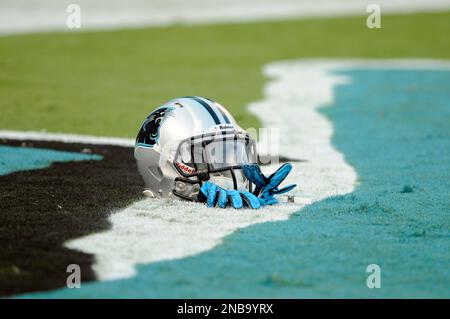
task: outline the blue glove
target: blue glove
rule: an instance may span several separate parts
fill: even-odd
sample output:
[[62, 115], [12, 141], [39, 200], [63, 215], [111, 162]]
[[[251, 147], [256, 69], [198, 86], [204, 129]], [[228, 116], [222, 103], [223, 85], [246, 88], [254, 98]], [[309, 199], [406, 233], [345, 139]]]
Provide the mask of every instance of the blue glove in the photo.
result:
[[290, 191], [297, 186], [295, 184], [291, 184], [287, 186], [280, 189], [278, 187], [288, 175], [292, 169], [292, 165], [289, 163], [285, 163], [277, 170], [269, 176], [267, 177], [263, 175], [258, 165], [256, 164], [247, 164], [243, 166], [243, 172], [247, 179], [254, 184], [255, 184], [256, 188], [253, 193], [256, 196], [260, 199], [261, 205], [272, 205], [278, 203], [278, 201], [275, 197], [275, 195], [283, 194]]
[[226, 208], [227, 206], [231, 206], [237, 209], [248, 207], [254, 209], [260, 208], [260, 200], [256, 196], [251, 193], [246, 191], [230, 190], [226, 190], [208, 181], [206, 181], [202, 186], [199, 193], [198, 197], [198, 201], [202, 202], [206, 202], [208, 207], [213, 207], [217, 206], [221, 208]]

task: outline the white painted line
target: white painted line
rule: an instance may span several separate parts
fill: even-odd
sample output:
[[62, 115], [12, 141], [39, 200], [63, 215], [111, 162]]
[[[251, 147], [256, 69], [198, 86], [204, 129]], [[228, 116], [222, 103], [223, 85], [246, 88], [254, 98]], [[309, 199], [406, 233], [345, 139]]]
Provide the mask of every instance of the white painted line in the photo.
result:
[[66, 27], [67, 14], [66, 9], [71, 2], [79, 5], [81, 9], [81, 29], [76, 30], [114, 29], [128, 27], [228, 23], [320, 17], [347, 16], [367, 16], [366, 9], [368, 4], [375, 3], [381, 6], [382, 14], [393, 13], [429, 12], [446, 10], [450, 9], [450, 0], [376, 0], [252, 0], [191, 0], [187, 1], [179, 0], [79, 0], [75, 1], [69, 0], [1, 0], [0, 5], [0, 34], [6, 34], [51, 31], [74, 31]]
[[135, 141], [134, 139], [125, 138], [109, 137], [103, 137], [84, 135], [71, 134], [55, 133], [41, 132], [27, 131], [18, 131], [0, 130], [0, 139], [24, 140], [41, 141], [55, 142], [70, 143], [91, 144], [96, 145], [109, 145], [127, 147], [134, 147]]

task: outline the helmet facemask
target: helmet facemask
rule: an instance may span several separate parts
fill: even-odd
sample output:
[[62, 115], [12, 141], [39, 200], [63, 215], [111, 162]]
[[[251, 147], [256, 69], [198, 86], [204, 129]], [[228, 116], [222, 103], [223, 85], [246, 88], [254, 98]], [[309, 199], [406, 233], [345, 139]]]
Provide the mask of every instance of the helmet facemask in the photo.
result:
[[245, 177], [242, 171], [242, 165], [256, 162], [256, 145], [253, 139], [251, 139], [248, 133], [231, 130], [223, 130], [194, 136], [183, 140], [179, 143], [173, 158], [173, 164], [179, 176], [175, 178], [175, 182], [173, 194], [184, 199], [195, 201], [197, 198], [199, 190], [203, 182], [208, 180], [217, 185], [225, 189], [247, 190], [251, 192], [251, 185]]

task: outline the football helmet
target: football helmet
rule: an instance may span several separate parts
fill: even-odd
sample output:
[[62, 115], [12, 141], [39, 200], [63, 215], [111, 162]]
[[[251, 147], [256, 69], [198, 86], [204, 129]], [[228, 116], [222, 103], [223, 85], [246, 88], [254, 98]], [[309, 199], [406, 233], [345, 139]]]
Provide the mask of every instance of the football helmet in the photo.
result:
[[190, 96], [173, 99], [160, 106], [149, 115], [143, 123], [136, 139], [134, 155], [137, 162], [138, 170], [144, 181], [145, 186], [144, 194], [151, 197], [164, 198], [178, 198], [197, 202], [199, 189], [205, 181], [210, 181], [226, 189], [246, 190], [251, 191], [251, 185], [242, 172], [242, 165], [257, 162], [256, 144], [249, 134], [239, 126], [231, 114], [221, 105], [215, 101], [202, 97]]

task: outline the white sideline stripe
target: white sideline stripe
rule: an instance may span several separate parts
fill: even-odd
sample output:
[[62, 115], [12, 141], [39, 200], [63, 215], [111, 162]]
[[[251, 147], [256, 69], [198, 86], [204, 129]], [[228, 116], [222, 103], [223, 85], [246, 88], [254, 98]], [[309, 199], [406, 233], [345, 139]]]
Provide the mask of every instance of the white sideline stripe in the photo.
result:
[[363, 16], [362, 27], [365, 22], [367, 4], [376, 3], [380, 5], [382, 14], [391, 13], [407, 13], [440, 11], [450, 9], [450, 0], [376, 0], [257, 0], [253, 1], [245, 0], [188, 0], [130, 0], [126, 1], [116, 0], [76, 0], [76, 4], [80, 5], [81, 11], [81, 29], [67, 29], [66, 22], [68, 15], [66, 11], [67, 5], [74, 2], [70, 0], [1, 0], [0, 5], [0, 34], [7, 34], [49, 31], [64, 31], [106, 29], [114, 29], [126, 27], [181, 25], [222, 23], [230, 23], [318, 17], [349, 16]]
[[135, 141], [134, 139], [111, 137], [102, 137], [86, 135], [69, 134], [55, 133], [41, 132], [29, 131], [20, 131], [0, 130], [0, 139], [24, 140], [43, 141], [55, 142], [70, 143], [90, 144], [97, 145], [109, 145], [127, 147], [134, 147]]

